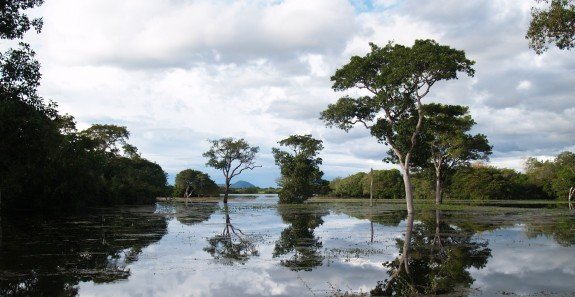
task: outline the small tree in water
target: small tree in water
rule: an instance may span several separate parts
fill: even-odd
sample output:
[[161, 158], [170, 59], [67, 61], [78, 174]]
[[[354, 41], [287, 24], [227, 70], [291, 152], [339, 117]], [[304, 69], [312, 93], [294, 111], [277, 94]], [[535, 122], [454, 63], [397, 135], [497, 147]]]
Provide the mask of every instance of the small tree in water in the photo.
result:
[[215, 140], [209, 140], [212, 145], [210, 149], [202, 155], [208, 159], [206, 165], [221, 170], [225, 178], [225, 184], [224, 203], [227, 203], [231, 181], [232, 178], [240, 174], [247, 169], [252, 170], [257, 167], [261, 167], [260, 165], [256, 165], [254, 159], [259, 151], [259, 147], [252, 147], [243, 139], [236, 140], [233, 138], [223, 138]]
[[322, 163], [322, 159], [316, 156], [323, 148], [322, 141], [312, 138], [311, 135], [292, 135], [278, 142], [282, 146], [289, 148], [291, 152], [281, 150], [277, 148], [272, 149], [276, 165], [280, 166], [281, 174], [279, 183], [282, 188], [279, 194], [279, 203], [302, 203], [314, 194], [320, 184], [323, 173], [319, 168]]
[[[413, 196], [410, 178], [410, 167], [412, 155], [417, 142], [423, 122], [422, 100], [429, 92], [432, 86], [438, 81], [456, 79], [458, 71], [473, 76], [474, 70], [470, 67], [475, 63], [467, 59], [464, 52], [441, 45], [432, 40], [416, 40], [412, 47], [389, 43], [381, 48], [371, 43], [371, 52], [364, 57], [354, 56], [349, 63], [338, 69], [331, 79], [334, 83], [332, 87], [335, 91], [343, 91], [357, 88], [366, 90], [369, 95], [354, 98], [347, 96], [340, 98], [337, 103], [329, 105], [327, 109], [321, 113], [321, 118], [329, 126], [333, 126], [348, 131], [358, 123], [362, 124], [381, 142], [389, 145], [399, 163], [403, 175], [408, 213], [413, 213]], [[406, 125], [405, 122], [413, 122], [413, 125]], [[409, 129], [404, 127], [414, 127]]]

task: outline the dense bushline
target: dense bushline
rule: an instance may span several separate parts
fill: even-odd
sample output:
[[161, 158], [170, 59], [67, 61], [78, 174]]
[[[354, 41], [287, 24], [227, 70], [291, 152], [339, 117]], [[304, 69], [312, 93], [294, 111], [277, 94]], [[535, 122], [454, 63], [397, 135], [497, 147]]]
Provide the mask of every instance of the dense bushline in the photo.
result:
[[[373, 197], [377, 199], [404, 199], [404, 190], [402, 177], [399, 170], [394, 169], [390, 170], [373, 170]], [[371, 178], [369, 173], [360, 172], [349, 176], [345, 178], [336, 178], [330, 182], [331, 196], [340, 197], [370, 198], [370, 190]]]
[[[501, 169], [479, 164], [455, 170], [446, 183], [444, 195], [446, 200], [514, 200], [537, 199], [555, 199], [566, 200], [569, 187], [575, 184], [575, 154], [568, 152], [563, 152], [553, 161], [539, 161], [532, 158], [528, 160], [526, 173], [521, 173], [511, 169]], [[369, 198], [370, 174], [361, 172], [342, 178], [336, 178], [330, 182], [330, 196], [337, 197]], [[402, 179], [398, 170], [375, 170], [374, 175], [374, 198], [381, 199], [403, 199]], [[421, 171], [413, 175], [413, 187], [415, 199], [434, 199], [435, 189], [434, 172]]]

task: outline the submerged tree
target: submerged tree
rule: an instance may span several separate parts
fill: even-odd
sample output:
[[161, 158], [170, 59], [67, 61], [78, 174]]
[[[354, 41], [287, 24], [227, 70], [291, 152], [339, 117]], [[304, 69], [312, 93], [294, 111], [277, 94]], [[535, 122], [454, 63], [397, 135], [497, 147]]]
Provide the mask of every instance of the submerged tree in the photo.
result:
[[209, 160], [206, 165], [223, 171], [222, 172], [225, 178], [225, 184], [224, 203], [227, 204], [229, 191], [232, 178], [240, 174], [247, 169], [252, 170], [257, 167], [262, 167], [256, 164], [254, 160], [259, 150], [259, 147], [252, 147], [243, 139], [236, 140], [233, 138], [222, 138], [215, 140], [209, 140], [212, 145], [210, 149], [202, 155]]
[[200, 171], [190, 169], [186, 169], [181, 171], [176, 175], [173, 195], [177, 197], [183, 197], [187, 198], [195, 196], [204, 196], [217, 195], [219, 191], [219, 187], [217, 185], [209, 176], [209, 175]]
[[280, 166], [281, 174], [279, 181], [281, 188], [279, 195], [279, 203], [302, 203], [314, 194], [320, 184], [323, 173], [319, 168], [322, 162], [321, 158], [317, 157], [318, 153], [323, 149], [322, 141], [312, 138], [311, 135], [292, 135], [287, 138], [279, 141], [279, 145], [289, 148], [292, 152], [283, 151], [277, 148], [272, 149], [276, 165]]
[[544, 8], [532, 8], [532, 19], [526, 37], [529, 41], [529, 47], [533, 49], [537, 54], [541, 54], [547, 50], [549, 44], [553, 44], [562, 50], [564, 49], [568, 50], [575, 47], [575, 0], [536, 0], [550, 5]]
[[423, 108], [425, 115], [425, 126], [422, 130], [425, 141], [422, 145], [431, 152], [428, 164], [434, 169], [436, 182], [435, 197], [436, 205], [442, 202], [443, 185], [448, 175], [458, 168], [469, 166], [471, 160], [486, 160], [491, 152], [491, 148], [485, 135], [481, 134], [471, 135], [467, 134], [471, 129], [475, 123], [468, 111], [468, 107], [456, 105], [430, 104], [425, 104]]
[[370, 43], [371, 51], [365, 57], [353, 56], [349, 63], [338, 69], [331, 79], [334, 83], [332, 87], [335, 91], [343, 91], [356, 88], [366, 91], [369, 95], [353, 98], [345, 95], [321, 113], [321, 118], [329, 126], [333, 126], [348, 131], [358, 123], [369, 129], [372, 135], [390, 147], [401, 168], [403, 176], [408, 213], [413, 213], [413, 196], [410, 178], [410, 173], [414, 149], [416, 146], [423, 122], [422, 99], [428, 94], [435, 83], [444, 80], [456, 79], [459, 71], [472, 76], [475, 71], [470, 67], [475, 63], [467, 59], [464, 52], [441, 45], [432, 40], [416, 40], [412, 47], [389, 43], [382, 48]]

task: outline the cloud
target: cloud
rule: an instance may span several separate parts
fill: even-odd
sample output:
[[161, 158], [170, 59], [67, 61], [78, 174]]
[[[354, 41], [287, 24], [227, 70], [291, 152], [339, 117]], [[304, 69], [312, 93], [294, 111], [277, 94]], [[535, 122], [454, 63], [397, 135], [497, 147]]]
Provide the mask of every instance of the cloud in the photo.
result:
[[46, 50], [50, 52], [50, 58], [75, 65], [113, 65], [119, 67], [139, 69], [163, 67], [182, 67], [205, 63], [242, 63], [262, 58], [278, 60], [297, 57], [300, 53], [322, 53], [338, 49], [354, 31], [353, 7], [346, 0], [319, 0], [315, 1], [291, 0], [271, 2], [267, 1], [209, 1], [205, 0], [181, 1], [160, 0], [143, 2], [135, 0], [124, 1], [120, 4], [110, 0], [94, 0], [81, 2], [66, 0], [56, 0], [45, 4], [42, 9], [45, 15], [45, 38], [60, 41], [48, 44]]
[[[83, 1], [51, 0], [33, 13], [44, 18], [45, 26], [42, 34], [28, 36], [43, 66], [42, 95], [59, 103], [60, 112], [74, 114], [82, 129], [93, 123], [116, 123], [128, 126], [132, 142], [139, 147], [144, 156], [156, 161], [172, 175], [183, 169], [191, 167], [207, 171], [214, 177], [220, 173], [204, 167], [201, 155], [207, 148], [207, 139], [231, 136], [245, 138], [250, 144], [261, 146], [261, 168], [240, 177], [262, 186], [273, 185], [279, 173], [269, 152], [282, 139], [292, 134], [310, 134], [324, 141], [325, 149], [322, 154], [326, 176], [347, 175], [356, 171], [392, 166], [381, 162], [388, 148], [371, 137], [366, 129], [358, 126], [347, 133], [335, 128], [326, 128], [318, 114], [345, 93], [332, 91], [330, 76], [353, 56], [367, 54], [370, 41], [384, 46], [388, 41], [409, 45], [416, 39], [430, 38], [464, 51], [475, 62], [476, 75], [436, 84], [424, 101], [467, 105], [477, 123], [473, 133], [485, 133], [494, 147], [493, 164], [518, 167], [528, 155], [549, 156], [573, 147], [575, 136], [571, 129], [574, 112], [572, 95], [575, 91], [575, 56], [572, 51], [552, 49], [539, 57], [530, 50], [524, 37], [530, 17], [529, 12], [531, 3], [519, 0], [484, 0], [428, 2], [414, 1], [320, 0], [314, 1], [294, 0], [276, 1], [248, 0], [136, 1], [87, 0]], [[361, 95], [360, 91], [350, 90], [350, 96]]]

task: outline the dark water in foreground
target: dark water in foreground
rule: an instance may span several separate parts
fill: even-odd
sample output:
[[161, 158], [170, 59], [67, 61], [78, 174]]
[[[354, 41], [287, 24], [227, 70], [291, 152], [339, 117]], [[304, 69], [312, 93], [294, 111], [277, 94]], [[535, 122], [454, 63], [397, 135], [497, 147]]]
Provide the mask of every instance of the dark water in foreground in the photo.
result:
[[371, 209], [367, 203], [311, 204], [300, 206], [278, 206], [275, 198], [259, 197], [232, 201], [227, 208], [218, 203], [198, 203], [187, 205], [159, 204], [155, 207], [134, 207], [94, 210], [84, 216], [49, 218], [30, 216], [3, 218], [0, 239], [0, 296], [366, 296], [392, 293], [397, 295], [442, 294], [453, 296], [484, 296], [503, 295], [540, 296], [575, 296], [575, 213], [567, 208], [523, 208], [479, 206], [458, 210], [429, 210], [417, 212], [414, 217], [408, 217], [400, 205], [378, 205]]

